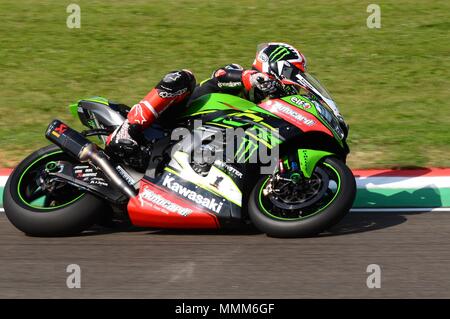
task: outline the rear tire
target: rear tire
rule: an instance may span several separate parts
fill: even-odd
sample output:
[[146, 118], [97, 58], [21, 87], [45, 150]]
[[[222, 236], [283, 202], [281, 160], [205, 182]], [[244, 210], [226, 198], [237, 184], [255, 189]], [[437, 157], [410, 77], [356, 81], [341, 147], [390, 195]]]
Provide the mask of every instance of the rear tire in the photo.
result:
[[298, 220], [281, 220], [271, 216], [262, 205], [259, 197], [262, 196], [261, 190], [269, 176], [262, 177], [251, 192], [249, 200], [249, 216], [254, 225], [261, 231], [272, 237], [310, 237], [324, 231], [339, 222], [345, 216], [352, 206], [356, 193], [356, 183], [353, 175], [351, 171], [341, 160], [334, 158], [326, 158], [323, 163], [332, 167], [339, 176], [341, 183], [339, 190], [330, 204], [318, 213]]
[[12, 224], [17, 228], [28, 235], [45, 237], [52, 236], [65, 236], [79, 233], [87, 229], [99, 220], [102, 216], [104, 212], [110, 209], [106, 203], [93, 195], [86, 193], [82, 194], [74, 200], [64, 205], [60, 205], [55, 208], [39, 208], [26, 203], [19, 194], [19, 184], [22, 176], [30, 168], [41, 160], [45, 162], [47, 159], [67, 156], [57, 147], [52, 145], [43, 148], [33, 153], [21, 162], [12, 173], [7, 182], [4, 189], [3, 199], [5, 214]]

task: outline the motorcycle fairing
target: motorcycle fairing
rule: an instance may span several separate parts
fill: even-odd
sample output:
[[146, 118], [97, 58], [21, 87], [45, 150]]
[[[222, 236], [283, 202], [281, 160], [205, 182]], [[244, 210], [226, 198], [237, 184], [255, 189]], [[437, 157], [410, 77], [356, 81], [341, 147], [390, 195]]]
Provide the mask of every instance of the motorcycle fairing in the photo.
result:
[[[185, 198], [183, 198], [172, 191], [162, 186], [160, 182], [155, 184], [148, 180], [144, 179], [141, 182], [139, 194], [135, 197], [130, 199], [127, 208], [130, 219], [134, 225], [142, 227], [173, 228], [218, 229], [220, 226], [218, 218], [215, 214]], [[162, 178], [172, 178], [169, 174]]]
[[277, 116], [261, 108], [255, 104], [249, 101], [236, 96], [220, 93], [212, 93], [200, 97], [190, 103], [187, 109], [183, 115], [186, 116], [193, 116], [203, 114], [220, 110], [228, 110], [233, 109], [239, 111], [251, 111], [273, 117]]
[[82, 99], [75, 103], [70, 105], [69, 107], [72, 114], [75, 118], [79, 118], [84, 125], [92, 129], [108, 127], [114, 127], [120, 125], [125, 119], [128, 111], [128, 107], [122, 104], [118, 104], [111, 102], [107, 99], [102, 97], [90, 97], [92, 98]]
[[[194, 171], [185, 153], [176, 152], [161, 174], [153, 174], [142, 179], [139, 194], [129, 202], [128, 207], [130, 218], [135, 225], [146, 227], [166, 227], [217, 228], [221, 224], [234, 220], [242, 219], [242, 199], [248, 182], [252, 174], [245, 164], [214, 163], [206, 176], [201, 176]], [[299, 137], [304, 133], [311, 132], [321, 132], [333, 138], [334, 132], [327, 127], [309, 100], [301, 96], [293, 96], [272, 101], [277, 107], [275, 111], [269, 103], [258, 106], [248, 101], [235, 96], [215, 93], [195, 100], [184, 115], [191, 118], [200, 117], [206, 126], [213, 125], [221, 129], [233, 127], [252, 128], [264, 128], [269, 132], [270, 137], [265, 136], [263, 140], [268, 144], [281, 145], [288, 139]], [[316, 162], [328, 154], [320, 154], [320, 158], [308, 150], [308, 155], [313, 154], [314, 161], [310, 163], [305, 159], [299, 158], [300, 167], [306, 176], [313, 170]], [[295, 116], [289, 118], [277, 109], [279, 104], [288, 109], [291, 114], [295, 112]], [[262, 138], [256, 133], [249, 137], [257, 140]], [[107, 104], [96, 102], [99, 107], [108, 108]], [[232, 173], [238, 172], [241, 176]]]
[[215, 193], [240, 207], [242, 203], [242, 193], [234, 181], [229, 175], [213, 165], [206, 176], [202, 176], [196, 173], [190, 165], [189, 156], [186, 152], [176, 151], [173, 156], [173, 157], [166, 170], [175, 174], [184, 180], [188, 180], [200, 187], [210, 192]]
[[[310, 113], [285, 101], [281, 99], [272, 99], [274, 100], [269, 100], [260, 104], [261, 107], [267, 110], [280, 117], [299, 128], [305, 133], [315, 131], [321, 132], [333, 137], [333, 133], [320, 121]], [[309, 105], [306, 101], [305, 105]]]

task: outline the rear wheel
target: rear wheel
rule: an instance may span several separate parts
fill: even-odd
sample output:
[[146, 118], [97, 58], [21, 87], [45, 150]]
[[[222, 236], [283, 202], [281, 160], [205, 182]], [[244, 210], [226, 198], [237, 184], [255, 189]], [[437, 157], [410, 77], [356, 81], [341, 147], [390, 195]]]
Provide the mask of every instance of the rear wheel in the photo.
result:
[[5, 186], [3, 202], [6, 215], [14, 226], [28, 235], [37, 236], [59, 236], [75, 234], [87, 229], [102, 217], [110, 209], [108, 205], [96, 197], [66, 183], [55, 181], [47, 180], [43, 172], [54, 169], [59, 161], [71, 162], [75, 161], [56, 146], [49, 146], [36, 151], [21, 162], [12, 173]]
[[336, 158], [327, 158], [323, 161], [318, 163], [310, 179], [302, 178], [299, 173], [293, 172], [284, 175], [279, 173], [261, 178], [253, 189], [249, 199], [249, 214], [252, 221], [258, 229], [273, 237], [306, 237], [315, 235], [329, 228], [341, 220], [350, 209], [353, 203], [356, 192], [356, 185], [354, 177], [350, 169], [340, 160]]

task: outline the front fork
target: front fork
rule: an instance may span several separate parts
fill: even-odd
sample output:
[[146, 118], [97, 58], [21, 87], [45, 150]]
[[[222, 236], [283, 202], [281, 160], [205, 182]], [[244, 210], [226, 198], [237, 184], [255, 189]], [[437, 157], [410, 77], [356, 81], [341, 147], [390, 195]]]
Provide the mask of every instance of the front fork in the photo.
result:
[[310, 179], [319, 161], [323, 160], [325, 158], [335, 154], [328, 152], [319, 150], [307, 149], [298, 149], [296, 154], [288, 155], [280, 158], [277, 168], [270, 181], [264, 189], [262, 193], [266, 196], [272, 192], [273, 192], [274, 182], [282, 180], [296, 184], [297, 184], [304, 180]]

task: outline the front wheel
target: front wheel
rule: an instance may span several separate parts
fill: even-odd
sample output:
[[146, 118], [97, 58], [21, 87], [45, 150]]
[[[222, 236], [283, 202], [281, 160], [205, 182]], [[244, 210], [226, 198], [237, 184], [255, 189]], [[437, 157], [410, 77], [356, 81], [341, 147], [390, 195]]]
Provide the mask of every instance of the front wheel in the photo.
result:
[[101, 200], [69, 184], [58, 182], [47, 181], [42, 173], [47, 169], [52, 169], [60, 161], [74, 161], [56, 146], [49, 146], [36, 151], [21, 162], [12, 173], [5, 185], [3, 199], [5, 214], [14, 226], [25, 233], [32, 236], [60, 236], [76, 234], [88, 228], [101, 218], [109, 207]]
[[310, 179], [301, 178], [294, 172], [287, 172], [281, 177], [279, 173], [269, 176], [262, 177], [253, 189], [249, 199], [249, 216], [254, 225], [261, 231], [273, 237], [307, 237], [317, 235], [340, 221], [351, 208], [356, 194], [356, 185], [354, 177], [350, 169], [340, 160], [330, 157], [318, 163]]

